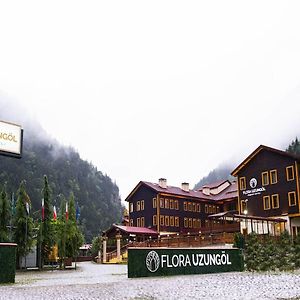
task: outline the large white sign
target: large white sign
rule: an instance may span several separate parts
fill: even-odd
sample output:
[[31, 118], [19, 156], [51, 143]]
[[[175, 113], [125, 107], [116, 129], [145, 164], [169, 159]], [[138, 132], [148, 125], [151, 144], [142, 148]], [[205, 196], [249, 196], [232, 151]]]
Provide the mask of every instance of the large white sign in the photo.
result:
[[14, 124], [2, 121], [0, 121], [0, 151], [3, 152], [17, 155], [21, 155], [22, 141], [22, 130], [21, 126]]

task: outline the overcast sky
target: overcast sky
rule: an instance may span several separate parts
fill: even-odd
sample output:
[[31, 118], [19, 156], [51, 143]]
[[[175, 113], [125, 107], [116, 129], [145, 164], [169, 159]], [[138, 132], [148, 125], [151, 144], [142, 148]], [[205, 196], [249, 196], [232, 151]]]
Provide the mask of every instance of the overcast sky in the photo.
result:
[[94, 163], [97, 167], [117, 182], [123, 200], [140, 180], [155, 181], [164, 176], [170, 185], [179, 185], [186, 180], [193, 187], [201, 178], [218, 165], [230, 162], [238, 163], [260, 144], [281, 148], [285, 148], [290, 140], [300, 133], [300, 1], [141, 1], [10, 1], [0, 0], [0, 92], [21, 102], [39, 121], [47, 132], [64, 144], [74, 146], [83, 158]]

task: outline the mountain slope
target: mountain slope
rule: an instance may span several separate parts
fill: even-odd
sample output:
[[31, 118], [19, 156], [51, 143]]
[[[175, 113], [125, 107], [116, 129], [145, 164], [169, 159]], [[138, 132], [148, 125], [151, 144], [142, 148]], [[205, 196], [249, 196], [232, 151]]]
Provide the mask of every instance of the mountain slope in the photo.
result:
[[87, 242], [90, 242], [94, 236], [98, 235], [103, 230], [107, 229], [112, 223], [121, 221], [122, 213], [122, 207], [118, 188], [116, 184], [112, 182], [111, 178], [100, 171], [90, 163], [81, 159], [79, 155], [74, 149], [60, 145], [57, 141], [49, 137], [37, 122], [31, 121], [20, 114], [11, 114], [12, 111], [16, 112], [18, 109], [11, 104], [4, 101], [0, 98], [0, 102], [3, 109], [0, 112], [0, 120], [16, 122], [22, 125], [24, 129], [24, 134], [23, 157], [18, 159], [8, 157], [0, 156], [0, 186], [7, 182], [7, 192], [11, 195], [12, 193], [16, 194], [18, 188], [21, 180], [26, 179], [26, 189], [31, 199], [33, 217], [36, 219], [40, 218], [40, 209], [42, 196], [41, 192], [43, 185], [43, 175], [47, 175], [52, 192], [52, 202], [59, 209], [62, 195], [68, 198], [71, 191], [73, 191], [75, 196], [75, 201], [79, 204], [81, 211], [80, 222], [84, 232]]

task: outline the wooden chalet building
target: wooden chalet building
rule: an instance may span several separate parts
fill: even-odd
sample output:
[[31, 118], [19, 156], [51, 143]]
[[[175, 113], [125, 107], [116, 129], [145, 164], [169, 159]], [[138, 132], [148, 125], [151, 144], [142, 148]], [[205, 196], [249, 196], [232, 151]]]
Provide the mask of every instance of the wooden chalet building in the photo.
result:
[[[189, 183], [182, 183], [181, 187], [168, 186], [166, 179], [161, 178], [158, 183], [145, 182], [141, 180], [125, 200], [129, 203], [129, 226], [150, 228], [161, 234], [183, 233], [203, 232], [211, 230], [212, 226], [217, 229], [219, 221], [210, 221], [207, 216], [226, 211], [238, 210], [237, 183], [226, 180], [213, 184], [204, 186], [199, 190], [189, 190]], [[239, 231], [239, 228], [234, 228], [233, 231]], [[222, 225], [222, 232], [224, 229], [224, 225]]]
[[[256, 216], [268, 219], [279, 218], [286, 220], [286, 223], [277, 224], [275, 228], [270, 228], [268, 222], [260, 229], [270, 231], [274, 233], [286, 229], [294, 235], [300, 234], [300, 201], [299, 178], [299, 167], [300, 157], [292, 154], [269, 147], [261, 145], [246, 158], [231, 174], [237, 177], [238, 183], [238, 205], [240, 214], [247, 216]], [[249, 223], [246, 230], [249, 232]]]

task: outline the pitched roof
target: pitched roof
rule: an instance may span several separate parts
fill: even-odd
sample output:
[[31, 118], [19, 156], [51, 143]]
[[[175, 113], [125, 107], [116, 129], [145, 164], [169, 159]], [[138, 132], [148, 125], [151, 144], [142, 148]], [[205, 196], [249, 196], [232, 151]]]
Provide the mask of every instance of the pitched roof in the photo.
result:
[[254, 157], [263, 150], [272, 152], [284, 156], [291, 158], [297, 161], [300, 161], [300, 156], [293, 154], [289, 153], [285, 151], [280, 150], [263, 145], [261, 145], [256, 149], [241, 163], [232, 171], [231, 175], [236, 176]]
[[105, 234], [108, 234], [115, 230], [121, 230], [119, 231], [127, 234], [144, 235], [157, 236], [158, 234], [156, 231], [148, 228], [141, 227], [125, 226], [121, 225], [113, 224], [111, 228], [106, 231]]
[[[140, 181], [134, 189], [127, 197], [124, 201], [128, 201], [131, 196], [136, 192], [136, 190], [142, 186], [146, 186], [158, 193], [184, 197], [204, 200], [211, 201], [218, 201], [222, 200], [231, 199], [238, 196], [237, 191], [237, 186], [235, 182], [230, 183], [229, 180], [230, 185], [218, 194], [214, 195], [213, 194], [207, 195], [202, 192], [202, 188], [199, 190], [193, 190], [185, 191], [179, 187], [169, 186], [169, 185], [165, 188], [160, 187], [157, 183], [153, 183], [145, 181]], [[215, 187], [219, 187], [223, 183], [228, 180], [224, 180], [221, 182], [216, 183], [209, 186]]]

